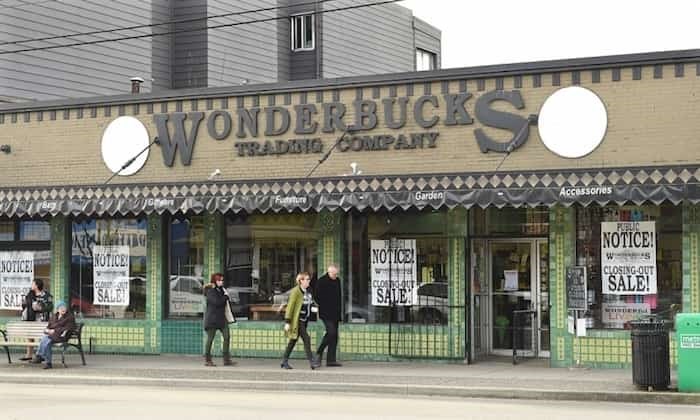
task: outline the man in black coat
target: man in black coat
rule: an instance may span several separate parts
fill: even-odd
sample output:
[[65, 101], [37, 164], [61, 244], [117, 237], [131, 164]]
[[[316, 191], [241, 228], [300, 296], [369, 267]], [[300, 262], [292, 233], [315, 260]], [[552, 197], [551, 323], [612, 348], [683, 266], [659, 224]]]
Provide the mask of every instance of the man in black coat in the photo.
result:
[[317, 351], [319, 362], [322, 360], [324, 350], [328, 347], [327, 360], [327, 367], [338, 367], [342, 365], [337, 362], [336, 358], [338, 339], [338, 328], [341, 317], [342, 303], [341, 282], [338, 276], [338, 269], [336, 265], [332, 264], [327, 268], [327, 273], [318, 279], [315, 286], [315, 299], [319, 306], [319, 317], [323, 321], [326, 331]]

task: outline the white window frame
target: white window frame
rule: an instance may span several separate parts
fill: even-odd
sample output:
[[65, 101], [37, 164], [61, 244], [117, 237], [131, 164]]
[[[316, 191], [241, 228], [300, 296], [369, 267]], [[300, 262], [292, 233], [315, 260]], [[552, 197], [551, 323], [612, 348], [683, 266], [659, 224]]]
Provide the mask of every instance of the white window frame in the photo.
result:
[[[429, 71], [437, 69], [437, 54], [433, 52], [420, 48], [416, 48], [416, 71]], [[419, 65], [421, 61], [425, 61], [426, 57], [430, 59], [430, 68], [426, 69], [420, 69]]]
[[[290, 38], [291, 44], [291, 49], [293, 52], [300, 51], [310, 51], [315, 49], [315, 15], [312, 13], [304, 13], [290, 16], [290, 22], [291, 34]], [[306, 32], [306, 19], [307, 15], [311, 17], [311, 24], [312, 28], [311, 35], [311, 47], [303, 47], [304, 42], [303, 38]], [[297, 25], [301, 25], [301, 31], [302, 37], [301, 44], [302, 46], [298, 48], [295, 47], [295, 37]]]

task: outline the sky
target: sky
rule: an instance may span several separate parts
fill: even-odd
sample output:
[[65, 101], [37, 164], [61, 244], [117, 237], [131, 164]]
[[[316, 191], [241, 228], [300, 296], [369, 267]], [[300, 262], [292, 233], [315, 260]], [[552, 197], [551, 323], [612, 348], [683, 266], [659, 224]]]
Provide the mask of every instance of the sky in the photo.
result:
[[700, 1], [682, 0], [590, 0], [580, 1], [558, 0], [407, 0], [400, 3], [412, 9], [415, 15], [442, 30], [442, 68], [462, 67], [620, 54], [700, 48], [700, 30], [697, 22], [700, 15]]

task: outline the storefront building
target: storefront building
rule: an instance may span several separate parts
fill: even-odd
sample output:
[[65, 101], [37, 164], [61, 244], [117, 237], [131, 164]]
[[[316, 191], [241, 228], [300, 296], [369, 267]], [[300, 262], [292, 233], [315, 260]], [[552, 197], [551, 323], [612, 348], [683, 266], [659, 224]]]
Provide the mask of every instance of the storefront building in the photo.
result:
[[[234, 356], [278, 357], [283, 349], [282, 311], [297, 271], [321, 276], [329, 264], [339, 264], [343, 285], [340, 357], [345, 360], [427, 359], [476, 362], [492, 354], [509, 354], [515, 344], [523, 354], [550, 359], [552, 366], [624, 367], [631, 364], [629, 319], [652, 314], [672, 319], [674, 312], [700, 312], [700, 141], [700, 51], [683, 51], [277, 84], [7, 105], [0, 108], [0, 257], [4, 282], [19, 256], [32, 255], [34, 277], [43, 278], [55, 297], [68, 300], [87, 322], [83, 337], [95, 352], [202, 354], [202, 289], [211, 273], [223, 272], [239, 322], [231, 327]], [[600, 143], [569, 158], [562, 149], [594, 124], [602, 127]], [[585, 105], [555, 100], [561, 92], [582, 92], [602, 105], [588, 125]], [[573, 267], [585, 267], [585, 287], [577, 291], [566, 278]], [[13, 308], [13, 287], [3, 285], [3, 308]], [[113, 173], [150, 144], [150, 149], [117, 176]], [[3, 309], [0, 324], [18, 317], [17, 309]], [[323, 332], [321, 324], [313, 327], [312, 340], [318, 344]], [[583, 291], [581, 307], [573, 312], [573, 295]], [[119, 282], [109, 275], [125, 269]]]

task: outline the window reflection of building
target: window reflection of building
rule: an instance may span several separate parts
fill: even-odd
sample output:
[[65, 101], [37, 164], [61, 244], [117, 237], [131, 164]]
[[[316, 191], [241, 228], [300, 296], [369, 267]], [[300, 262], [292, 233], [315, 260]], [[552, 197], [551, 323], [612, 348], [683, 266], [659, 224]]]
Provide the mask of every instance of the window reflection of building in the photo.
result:
[[[145, 317], [146, 303], [146, 248], [147, 222], [145, 218], [125, 218], [121, 219], [86, 219], [74, 221], [72, 225], [72, 244], [70, 290], [70, 306], [85, 317], [104, 318], [132, 318], [141, 319]], [[109, 305], [98, 305], [93, 303], [94, 294], [93, 249], [94, 245], [120, 245], [129, 247], [129, 305], [125, 306]]]
[[169, 318], [185, 318], [190, 317], [201, 318], [204, 310], [205, 302], [203, 287], [210, 280], [203, 278], [204, 256], [204, 218], [200, 216], [183, 216], [171, 218], [169, 228], [169, 261], [167, 311]]
[[238, 215], [226, 217], [225, 286], [229, 291], [237, 316], [251, 320], [282, 319], [284, 309], [291, 290], [295, 285], [296, 274], [302, 271], [308, 271], [315, 277], [317, 258], [318, 223], [316, 214], [290, 214], [286, 215]]

